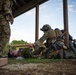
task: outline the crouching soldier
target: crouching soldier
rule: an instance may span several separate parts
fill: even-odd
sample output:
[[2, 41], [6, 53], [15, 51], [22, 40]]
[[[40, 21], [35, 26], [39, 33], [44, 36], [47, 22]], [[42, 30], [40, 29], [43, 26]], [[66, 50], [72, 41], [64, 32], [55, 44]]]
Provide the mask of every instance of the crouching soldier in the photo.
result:
[[[34, 46], [35, 46], [34, 56], [36, 53], [39, 54], [41, 51], [43, 51], [44, 54], [41, 54], [44, 55], [46, 53], [46, 50], [54, 43], [59, 35], [57, 36], [56, 31], [51, 28], [51, 26], [47, 24], [46, 24], [41, 28], [41, 31], [43, 31], [44, 33], [43, 36], [34, 43]], [[44, 48], [44, 50], [40, 50], [40, 48], [39, 48], [40, 46], [45, 41], [46, 41], [45, 44], [44, 44], [46, 48]], [[52, 50], [49, 50], [52, 51], [50, 54], [50, 55], [52, 55], [52, 52], [53, 52], [54, 55], [57, 55], [58, 54], [58, 51], [56, 51], [52, 49]], [[51, 57], [49, 55], [47, 57]], [[61, 46], [64, 47], [64, 45]], [[53, 51], [55, 51], [54, 53]], [[38, 53], [37, 52], [38, 52]]]
[[[34, 43], [35, 51], [33, 53], [34, 55], [39, 54], [44, 50], [46, 51], [46, 47], [47, 48], [56, 40], [56, 36], [55, 32], [51, 27], [50, 25], [46, 24], [44, 25], [43, 26], [40, 30], [44, 32], [43, 36]], [[43, 42], [44, 44], [45, 46], [44, 48], [40, 47]], [[45, 40], [47, 42], [44, 43], [44, 42]], [[40, 50], [40, 48], [41, 48], [41, 49]]]
[[[58, 40], [59, 44], [61, 44], [62, 45], [62, 47], [60, 47], [58, 53], [60, 55], [60, 58], [64, 58], [64, 50], [68, 48], [65, 46], [65, 44], [64, 44], [64, 39], [66, 38], [64, 37], [65, 33], [62, 33], [61, 30], [59, 28], [55, 28], [55, 33], [56, 33], [56, 40]], [[60, 38], [59, 38], [60, 37]], [[58, 39], [59, 39], [59, 40]]]

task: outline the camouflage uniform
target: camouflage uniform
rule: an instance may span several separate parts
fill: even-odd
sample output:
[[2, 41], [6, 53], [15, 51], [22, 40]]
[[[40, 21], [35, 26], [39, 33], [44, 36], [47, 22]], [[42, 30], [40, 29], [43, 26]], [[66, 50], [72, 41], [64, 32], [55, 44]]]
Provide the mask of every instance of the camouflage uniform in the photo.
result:
[[[45, 41], [47, 42], [45, 43], [46, 49], [45, 50], [43, 50], [43, 53], [45, 53], [47, 49], [48, 48], [56, 41], [57, 37], [61, 35], [63, 33], [58, 29], [54, 30], [49, 26], [51, 25], [45, 24], [41, 29], [44, 33], [44, 34], [40, 39], [35, 42], [36, 46], [39, 46], [39, 48], [41, 44]], [[57, 55], [59, 53], [63, 54], [61, 50], [60, 49], [57, 51], [56, 52], [53, 48], [52, 50], [49, 50], [53, 52], [48, 55], [49, 59], [52, 55]], [[65, 46], [64, 43], [65, 42], [61, 39], [59, 42], [62, 46], [63, 44], [63, 48]], [[39, 52], [39, 49], [36, 49], [35, 53]], [[61, 58], [64, 56], [59, 54]]]
[[[53, 43], [56, 39], [56, 34], [54, 30], [50, 27], [48, 26], [50, 25], [45, 24], [43, 28], [41, 29], [44, 33], [42, 37], [37, 41], [35, 42], [39, 47], [46, 39], [46, 43], [49, 45]], [[47, 29], [47, 25], [49, 29], [47, 30], [43, 30], [44, 28]]]
[[[62, 33], [60, 29], [56, 28], [55, 29], [56, 37], [60, 36]], [[63, 58], [63, 49], [60, 48], [58, 52], [58, 54], [59, 58]], [[63, 38], [59, 40], [59, 43], [63, 45], [63, 47], [65, 47], [64, 43], [64, 39]]]
[[[56, 28], [55, 30], [56, 36], [57, 37], [61, 35], [62, 33], [60, 29]], [[64, 44], [64, 36], [61, 40], [60, 38], [60, 42], [59, 40], [60, 44], [63, 44], [63, 48], [66, 48]]]
[[[45, 49], [45, 47], [42, 49], [42, 47], [40, 47], [43, 42], [46, 41], [45, 45], [48, 48], [56, 40], [56, 34], [55, 31], [50, 27], [50, 25], [46, 24], [41, 29], [44, 32], [43, 36], [38, 40], [35, 43], [38, 47], [40, 47], [40, 48], [37, 49], [34, 51], [34, 54], [39, 54], [41, 52], [41, 50], [43, 51], [43, 49]], [[41, 49], [40, 48], [41, 48]]]
[[10, 28], [9, 21], [12, 15], [11, 6], [12, 8], [12, 2], [11, 4], [12, 0], [0, 0], [0, 52], [4, 52], [3, 51], [6, 45], [9, 41], [10, 37]]

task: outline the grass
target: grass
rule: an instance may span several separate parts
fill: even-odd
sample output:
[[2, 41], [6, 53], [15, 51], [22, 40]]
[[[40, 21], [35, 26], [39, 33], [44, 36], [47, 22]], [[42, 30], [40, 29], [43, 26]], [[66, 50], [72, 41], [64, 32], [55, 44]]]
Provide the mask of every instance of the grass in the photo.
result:
[[11, 64], [15, 63], [13, 64], [18, 63], [46, 63], [57, 62], [64, 61], [64, 59], [43, 59], [35, 58], [31, 58], [20, 60], [14, 59], [16, 58], [10, 58], [12, 59], [8, 59], [8, 63]]

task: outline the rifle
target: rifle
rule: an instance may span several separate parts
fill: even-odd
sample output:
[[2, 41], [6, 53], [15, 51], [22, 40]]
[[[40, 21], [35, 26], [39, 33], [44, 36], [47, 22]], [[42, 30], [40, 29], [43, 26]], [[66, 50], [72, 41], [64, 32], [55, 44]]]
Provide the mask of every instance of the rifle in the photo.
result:
[[58, 47], [61, 48], [63, 47], [63, 45], [59, 43], [60, 39], [62, 39], [66, 32], [65, 32], [63, 33], [59, 36], [57, 38], [55, 42], [48, 48], [47, 49], [45, 53], [45, 57], [46, 57], [50, 54], [48, 53], [51, 53], [52, 49], [56, 50], [56, 52]]

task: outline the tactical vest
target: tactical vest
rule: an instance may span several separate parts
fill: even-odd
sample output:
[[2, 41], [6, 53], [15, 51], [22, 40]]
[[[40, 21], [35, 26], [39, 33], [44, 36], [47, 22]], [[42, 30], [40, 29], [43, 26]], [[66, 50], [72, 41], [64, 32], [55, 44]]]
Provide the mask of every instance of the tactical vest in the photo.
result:
[[[56, 38], [62, 34], [61, 30], [54, 30], [56, 34]], [[59, 40], [62, 42], [64, 42], [64, 38], [63, 38]]]

